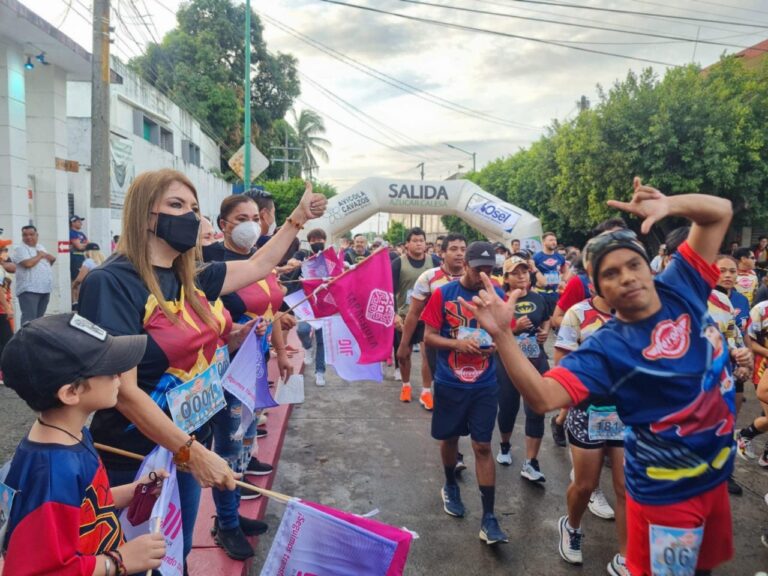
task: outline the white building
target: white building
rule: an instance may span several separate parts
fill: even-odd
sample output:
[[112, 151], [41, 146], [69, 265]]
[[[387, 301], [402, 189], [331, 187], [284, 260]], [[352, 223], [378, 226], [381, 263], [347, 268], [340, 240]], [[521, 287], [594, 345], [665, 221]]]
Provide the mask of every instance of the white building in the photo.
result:
[[[21, 226], [32, 223], [38, 228], [41, 243], [58, 258], [54, 266], [55, 281], [48, 312], [55, 313], [70, 310], [70, 286], [68, 244], [70, 215], [74, 213], [86, 218], [84, 229], [87, 235], [91, 223], [90, 194], [90, 90], [91, 58], [88, 52], [45, 20], [15, 0], [0, 0], [0, 227], [15, 244], [21, 243]], [[108, 228], [114, 234], [120, 234], [120, 209], [125, 192], [135, 175], [146, 170], [170, 166], [184, 172], [198, 188], [202, 212], [207, 215], [215, 215], [222, 198], [230, 193], [230, 186], [216, 175], [219, 167], [219, 149], [215, 141], [204, 133], [195, 119], [149, 85], [136, 78], [118, 60], [112, 60], [113, 78], [110, 103], [112, 190], [113, 211]], [[110, 238], [93, 238], [108, 252]]]

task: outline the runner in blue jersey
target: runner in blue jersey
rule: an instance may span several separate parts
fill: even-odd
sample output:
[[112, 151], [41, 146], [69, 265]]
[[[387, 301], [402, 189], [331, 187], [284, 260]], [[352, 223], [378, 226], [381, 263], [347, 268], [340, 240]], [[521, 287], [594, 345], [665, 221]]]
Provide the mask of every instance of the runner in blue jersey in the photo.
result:
[[556, 250], [558, 245], [556, 235], [552, 232], [545, 232], [542, 237], [542, 250], [533, 255], [533, 260], [536, 266], [536, 270], [542, 273], [536, 277], [536, 291], [542, 294], [548, 306], [548, 316], [552, 315], [559, 299], [559, 287], [566, 262], [565, 257]]
[[720, 274], [713, 262], [733, 214], [729, 200], [698, 194], [667, 196], [635, 179], [631, 202], [609, 201], [611, 206], [644, 218], [641, 231], [648, 233], [653, 223], [668, 216], [688, 218], [694, 223], [688, 237], [663, 273], [653, 278], [645, 250], [630, 231], [609, 232], [592, 240], [588, 251], [596, 293], [602, 296], [615, 312], [615, 317], [543, 377], [526, 362], [508, 324], [514, 317], [516, 294], [512, 293], [507, 304], [497, 297], [486, 277], [486, 290], [472, 300], [474, 317], [493, 337], [500, 357], [515, 386], [534, 409], [543, 412], [593, 398], [603, 398], [614, 403], [626, 428], [625, 439], [628, 534], [627, 565], [634, 576], [665, 574], [706, 575], [733, 556], [731, 517], [726, 482], [734, 464], [734, 385], [729, 366], [727, 344], [707, 312], [707, 300]]

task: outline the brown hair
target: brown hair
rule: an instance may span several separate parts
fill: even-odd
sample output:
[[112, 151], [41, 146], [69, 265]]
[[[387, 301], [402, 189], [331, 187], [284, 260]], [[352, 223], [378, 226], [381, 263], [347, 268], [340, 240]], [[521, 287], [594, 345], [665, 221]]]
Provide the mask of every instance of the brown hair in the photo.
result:
[[723, 259], [727, 259], [730, 260], [736, 265], [738, 264], [737, 260], [732, 255], [726, 254], [718, 254], [714, 261], [715, 263]]
[[258, 206], [254, 199], [244, 194], [234, 194], [224, 198], [221, 203], [219, 213], [217, 217], [217, 224], [219, 228], [223, 230], [221, 224], [221, 220], [226, 220], [234, 209], [241, 204], [248, 203], [253, 203], [258, 209]]
[[[197, 192], [191, 181], [181, 172], [169, 168], [155, 171], [147, 171], [136, 177], [127, 191], [124, 204], [122, 232], [116, 251], [129, 260], [167, 318], [174, 323], [178, 323], [178, 318], [172, 314], [163, 295], [152, 264], [149, 239], [150, 233], [149, 220], [155, 206], [172, 183], [177, 182], [189, 188], [197, 201]], [[180, 254], [174, 259], [172, 267], [181, 284], [183, 293], [193, 309], [211, 328], [220, 329], [209, 308], [195, 296], [195, 279], [198, 259], [202, 260], [199, 236], [196, 248]]]

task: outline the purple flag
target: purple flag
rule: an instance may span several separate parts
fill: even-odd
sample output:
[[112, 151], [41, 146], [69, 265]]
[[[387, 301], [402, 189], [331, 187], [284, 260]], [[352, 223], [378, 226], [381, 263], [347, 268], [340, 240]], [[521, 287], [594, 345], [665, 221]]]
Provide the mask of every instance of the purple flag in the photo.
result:
[[270, 394], [267, 377], [267, 367], [264, 353], [262, 349], [262, 337], [256, 335], [254, 327], [244, 341], [222, 378], [222, 387], [242, 402], [243, 406], [240, 429], [234, 434], [240, 439], [253, 420], [255, 410], [278, 406]]

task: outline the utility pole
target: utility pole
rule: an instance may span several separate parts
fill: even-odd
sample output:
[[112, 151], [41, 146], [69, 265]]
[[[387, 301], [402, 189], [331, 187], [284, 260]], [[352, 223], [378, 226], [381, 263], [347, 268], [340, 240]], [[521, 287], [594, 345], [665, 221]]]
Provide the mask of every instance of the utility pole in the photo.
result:
[[425, 163], [423, 162], [419, 164], [418, 163], [417, 167], [420, 167], [420, 172], [422, 182], [424, 180], [425, 172]]
[[91, 162], [91, 187], [90, 194], [91, 216], [89, 224], [89, 236], [103, 246], [109, 246], [111, 201], [110, 194], [110, 61], [110, 0], [94, 0], [92, 34], [93, 43], [92, 56]]
[[244, 190], [249, 190], [251, 183], [251, 82], [250, 78], [251, 66], [251, 51], [250, 47], [251, 33], [251, 13], [250, 0], [245, 0], [245, 53], [244, 98], [245, 116], [244, 137], [245, 141], [244, 160]]

